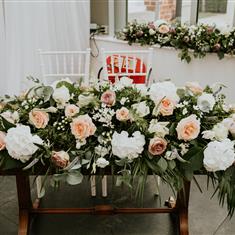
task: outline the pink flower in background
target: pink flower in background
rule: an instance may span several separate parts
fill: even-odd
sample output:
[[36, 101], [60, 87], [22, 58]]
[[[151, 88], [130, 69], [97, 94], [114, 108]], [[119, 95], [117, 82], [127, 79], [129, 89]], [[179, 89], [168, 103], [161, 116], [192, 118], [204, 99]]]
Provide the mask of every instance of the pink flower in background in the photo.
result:
[[110, 107], [114, 105], [116, 101], [116, 95], [114, 91], [108, 90], [104, 92], [101, 97], [101, 102], [105, 104]]
[[30, 111], [29, 115], [29, 119], [30, 123], [34, 125], [35, 127], [39, 129], [41, 128], [45, 128], [47, 126], [49, 119], [49, 114], [44, 111], [34, 109]]
[[52, 154], [52, 158], [51, 158], [54, 164], [59, 167], [64, 168], [69, 164], [70, 157], [69, 156], [67, 152], [63, 151], [58, 151], [60, 152], [53, 151]]
[[159, 109], [160, 107], [160, 110], [159, 110], [162, 115], [164, 116], [168, 116], [173, 114], [176, 103], [174, 102], [175, 101], [169, 98], [164, 98], [161, 102]]
[[122, 121], [126, 121], [130, 119], [130, 117], [129, 110], [127, 108], [123, 107], [122, 108], [117, 110], [116, 112], [116, 116], [117, 120]]
[[156, 137], [152, 139], [151, 139], [148, 147], [148, 151], [153, 155], [161, 155], [166, 149], [167, 145], [167, 141], [165, 139], [157, 137]]
[[186, 84], [186, 88], [187, 88], [195, 95], [201, 95], [203, 93], [203, 89], [198, 82], [187, 82]]
[[169, 26], [165, 24], [163, 24], [159, 26], [158, 31], [163, 34], [167, 34], [170, 30]]
[[65, 116], [68, 117], [72, 117], [79, 113], [80, 109], [79, 107], [73, 104], [70, 104], [66, 106], [65, 109]]

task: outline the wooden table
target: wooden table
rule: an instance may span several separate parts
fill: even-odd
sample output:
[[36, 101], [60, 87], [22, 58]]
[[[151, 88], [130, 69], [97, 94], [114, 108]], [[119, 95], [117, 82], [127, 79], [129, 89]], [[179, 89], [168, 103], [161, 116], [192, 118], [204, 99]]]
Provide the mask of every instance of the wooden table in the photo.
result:
[[179, 192], [177, 196], [176, 205], [174, 208], [115, 208], [111, 205], [98, 205], [94, 207], [84, 208], [40, 208], [40, 204], [38, 199], [33, 203], [32, 203], [30, 187], [29, 176], [28, 174], [19, 170], [14, 171], [0, 171], [0, 175], [14, 175], [16, 178], [19, 212], [19, 216], [18, 235], [29, 235], [29, 228], [31, 217], [36, 214], [84, 214], [103, 215], [126, 214], [139, 214], [162, 213], [173, 213], [178, 215], [179, 223], [179, 235], [189, 235], [188, 226], [188, 209], [190, 189], [190, 182], [185, 181], [184, 185], [184, 189]]

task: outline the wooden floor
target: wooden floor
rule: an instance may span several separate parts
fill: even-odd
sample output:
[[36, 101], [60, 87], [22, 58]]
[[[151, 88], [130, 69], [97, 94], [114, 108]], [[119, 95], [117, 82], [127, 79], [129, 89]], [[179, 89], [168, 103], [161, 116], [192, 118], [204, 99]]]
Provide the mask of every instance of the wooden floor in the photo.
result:
[[[176, 218], [163, 214], [149, 215], [123, 215], [105, 216], [79, 215], [41, 215], [34, 218], [32, 223], [30, 235], [77, 235], [97, 235], [154, 235], [177, 235], [176, 222]], [[212, 200], [209, 199], [213, 190], [206, 191], [205, 176], [197, 176], [205, 192], [201, 194], [193, 183], [192, 186], [189, 211], [189, 216], [190, 234], [195, 235], [212, 235], [216, 228], [226, 215], [226, 208], [222, 209], [218, 206], [216, 198]], [[113, 193], [109, 193], [109, 197], [105, 200], [100, 197], [94, 199], [90, 198], [88, 183], [83, 184], [75, 187], [69, 186], [63, 186], [60, 192], [54, 192], [52, 188], [48, 188], [47, 193], [42, 202], [44, 207], [53, 207], [57, 206], [72, 207], [89, 207], [95, 204], [101, 204], [111, 202], [119, 206], [136, 206], [127, 189], [123, 188], [115, 189]], [[17, 234], [18, 212], [16, 197], [16, 189], [14, 177], [0, 177], [0, 235], [6, 235]], [[153, 188], [154, 180], [149, 177], [145, 198], [145, 206], [150, 207], [159, 206], [159, 198], [153, 199], [154, 187]], [[235, 218], [231, 221], [226, 221], [216, 235], [233, 235], [235, 230]], [[162, 204], [170, 193], [168, 187], [162, 186]], [[109, 188], [111, 191], [111, 184]]]

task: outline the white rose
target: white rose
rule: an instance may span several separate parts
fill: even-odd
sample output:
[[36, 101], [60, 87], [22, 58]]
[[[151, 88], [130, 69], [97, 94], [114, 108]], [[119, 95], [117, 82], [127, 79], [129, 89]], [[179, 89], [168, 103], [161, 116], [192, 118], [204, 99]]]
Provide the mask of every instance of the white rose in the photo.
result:
[[141, 154], [143, 152], [145, 143], [145, 137], [138, 131], [134, 132], [131, 138], [128, 136], [128, 132], [124, 131], [123, 130], [120, 134], [116, 132], [113, 134], [111, 143], [112, 147], [112, 151], [114, 155], [122, 159], [124, 158], [128, 158], [131, 160], [138, 157], [140, 153]]
[[213, 111], [213, 108], [215, 104], [215, 99], [213, 95], [212, 94], [204, 93], [202, 95], [198, 97], [197, 104], [197, 105], [202, 112], [204, 112], [209, 113], [212, 109]]
[[55, 89], [53, 95], [53, 99], [60, 105], [65, 106], [66, 104], [70, 99], [70, 94], [68, 88], [64, 86], [63, 86], [59, 88], [57, 88]]
[[149, 30], [149, 34], [152, 35], [156, 34], [156, 31], [154, 29], [150, 28]]
[[224, 124], [220, 123], [219, 123], [215, 125], [212, 130], [214, 132], [215, 136], [214, 138], [217, 140], [223, 140], [227, 138], [228, 134], [228, 129]]
[[146, 101], [142, 101], [144, 102], [137, 103], [132, 105], [132, 107], [140, 117], [143, 117], [149, 114], [150, 112], [150, 110], [146, 103]]
[[90, 94], [86, 95], [82, 94], [78, 96], [78, 100], [77, 105], [81, 108], [86, 106], [93, 102], [95, 98], [93, 94]]
[[212, 172], [223, 170], [225, 170], [233, 164], [235, 160], [234, 145], [232, 141], [228, 139], [225, 139], [221, 142], [217, 141], [213, 141], [208, 144], [206, 149], [204, 151], [204, 157], [203, 161], [205, 168], [209, 171], [214, 171]]
[[166, 97], [170, 99], [176, 103], [178, 103], [179, 99], [179, 97], [177, 94], [177, 88], [172, 82], [168, 81], [163, 81], [165, 82], [160, 82], [152, 84], [149, 91], [150, 98], [156, 103], [159, 103], [162, 99]]
[[72, 84], [74, 83], [69, 79], [71, 78], [66, 77], [68, 78], [64, 78], [60, 80], [54, 81], [50, 86], [55, 90], [56, 89], [58, 84], [61, 82], [66, 82]]
[[36, 135], [32, 135], [29, 126], [19, 125], [17, 127], [11, 128], [8, 131], [5, 139], [6, 143], [6, 148], [8, 151], [9, 155], [13, 158], [21, 161], [24, 162], [28, 161], [32, 156], [38, 149], [38, 147], [34, 144], [41, 144], [43, 143], [42, 139], [38, 136]]
[[152, 119], [151, 121], [148, 129], [149, 133], [155, 133], [156, 136], [163, 138], [165, 137], [165, 135], [169, 134], [169, 130], [166, 126], [170, 123], [168, 122], [158, 122], [158, 120], [156, 119]]
[[105, 168], [108, 164], [109, 166], [109, 160], [108, 162], [105, 158], [101, 157], [97, 159], [96, 164], [98, 167], [103, 168]]
[[100, 156], [103, 157], [108, 154], [109, 154], [109, 149], [100, 145], [99, 145], [95, 147], [95, 153]]
[[1, 112], [1, 116], [9, 122], [13, 124], [17, 123], [19, 120], [19, 113], [16, 111], [13, 112], [8, 110], [6, 111], [2, 113]]

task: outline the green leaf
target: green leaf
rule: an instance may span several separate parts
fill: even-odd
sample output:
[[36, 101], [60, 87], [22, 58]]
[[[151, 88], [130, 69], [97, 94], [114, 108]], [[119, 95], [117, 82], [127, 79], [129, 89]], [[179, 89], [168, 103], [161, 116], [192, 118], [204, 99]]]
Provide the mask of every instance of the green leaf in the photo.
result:
[[1, 117], [1, 120], [4, 127], [6, 131], [11, 128], [15, 127], [15, 125], [7, 121], [5, 118]]
[[69, 172], [66, 179], [67, 183], [71, 185], [76, 185], [81, 183], [83, 179], [83, 175], [80, 173], [82, 172], [76, 171], [72, 172]]
[[166, 160], [162, 157], [161, 157], [158, 162], [158, 164], [157, 162], [158, 166], [163, 170], [161, 171], [165, 171], [167, 169], [168, 165]]
[[169, 162], [168, 160], [168, 167], [173, 170], [176, 166], [176, 164], [174, 160], [170, 160]]
[[6, 151], [2, 151], [1, 154], [1, 158], [3, 158], [1, 167], [2, 170], [9, 170], [13, 169], [22, 168], [26, 165], [25, 164], [18, 160], [16, 160], [9, 156], [8, 152]]

